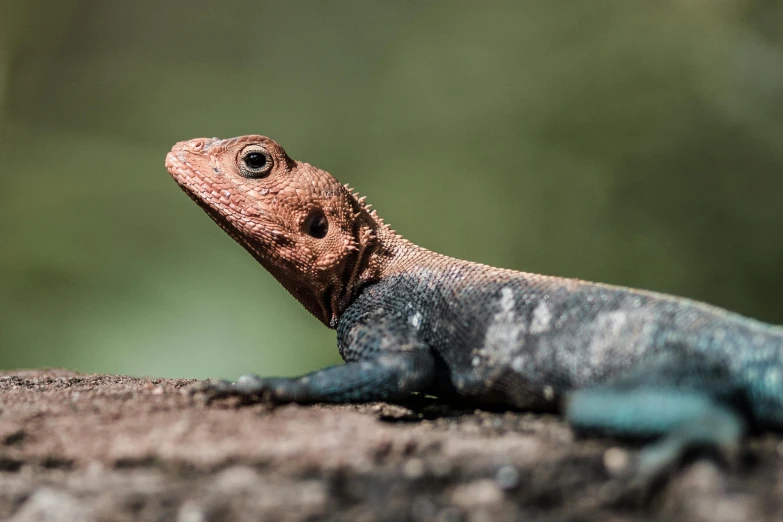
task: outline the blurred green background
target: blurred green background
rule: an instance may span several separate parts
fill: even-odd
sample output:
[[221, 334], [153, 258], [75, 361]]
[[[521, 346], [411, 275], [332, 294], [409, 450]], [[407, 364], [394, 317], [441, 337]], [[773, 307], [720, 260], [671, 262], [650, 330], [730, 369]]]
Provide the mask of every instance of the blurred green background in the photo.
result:
[[783, 323], [783, 9], [778, 1], [734, 0], [471, 2], [420, 1], [370, 2], [185, 2], [81, 0], [2, 0], [0, 32], [0, 369], [61, 366], [84, 371], [156, 376], [231, 377], [251, 369], [264, 375], [301, 373], [339, 360], [334, 338], [177, 188], [162, 165], [173, 142], [194, 137], [261, 133], [274, 137], [296, 158], [316, 164], [357, 188], [399, 232], [429, 249], [498, 266], [646, 288], [693, 297], [775, 323]]

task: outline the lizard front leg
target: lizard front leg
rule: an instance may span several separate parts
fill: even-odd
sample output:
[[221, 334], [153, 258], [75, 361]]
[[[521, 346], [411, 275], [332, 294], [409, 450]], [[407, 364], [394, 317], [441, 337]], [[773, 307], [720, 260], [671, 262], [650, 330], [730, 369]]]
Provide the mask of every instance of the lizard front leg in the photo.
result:
[[300, 403], [345, 403], [400, 400], [406, 397], [412, 392], [427, 390], [433, 381], [434, 369], [434, 360], [428, 352], [414, 351], [383, 354], [368, 360], [330, 367], [300, 377], [290, 378], [262, 378], [255, 375], [246, 375], [240, 378], [236, 384], [222, 384], [215, 391], [215, 396], [235, 395], [247, 397], [255, 397], [275, 403], [295, 402]]
[[277, 403], [342, 403], [384, 401], [397, 401], [405, 398], [412, 392], [430, 391], [436, 379], [436, 360], [427, 346], [418, 340], [414, 330], [398, 317], [376, 307], [369, 313], [349, 316], [338, 326], [338, 342], [346, 364], [325, 368], [300, 377], [286, 378], [277, 377], [264, 378], [253, 375], [242, 376], [236, 383], [221, 381], [209, 383], [195, 390], [206, 392], [209, 399], [227, 396], [238, 396], [251, 400], [259, 400]]

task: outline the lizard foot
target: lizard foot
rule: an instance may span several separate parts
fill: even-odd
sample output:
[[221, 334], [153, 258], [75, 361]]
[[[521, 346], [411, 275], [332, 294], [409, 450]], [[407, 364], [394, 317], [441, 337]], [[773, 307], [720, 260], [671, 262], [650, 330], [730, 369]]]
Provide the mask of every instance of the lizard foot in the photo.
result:
[[434, 360], [427, 350], [386, 354], [372, 359], [333, 366], [298, 377], [274, 377], [262, 378], [255, 375], [244, 375], [234, 383], [223, 381], [210, 381], [194, 388], [194, 392], [202, 394], [208, 402], [225, 397], [237, 397], [243, 402], [255, 403], [259, 402], [275, 404], [296, 403], [302, 404], [325, 403], [348, 403], [396, 400], [408, 397], [412, 391], [420, 391], [431, 386], [434, 373]]
[[617, 447], [608, 449], [604, 455], [604, 465], [611, 478], [603, 490], [604, 501], [612, 505], [638, 506], [646, 504], [660, 491], [665, 488], [689, 466], [706, 458], [712, 465], [717, 465], [716, 470], [735, 471], [740, 468], [742, 459], [739, 444], [732, 442], [703, 444], [673, 436], [669, 436], [643, 447], [640, 451], [634, 454], [629, 450]]
[[634, 438], [654, 438], [654, 442], [645, 446], [634, 456], [620, 449], [608, 450], [604, 457], [605, 466], [615, 480], [617, 487], [611, 488], [617, 493], [618, 501], [636, 499], [635, 503], [648, 499], [690, 457], [706, 455], [729, 467], [738, 467], [740, 461], [739, 442], [745, 429], [745, 424], [741, 416], [731, 408], [712, 399], [709, 395], [689, 390], [641, 387], [629, 390], [597, 389], [576, 391], [570, 398], [566, 416], [577, 431], [601, 431]]
[[248, 374], [240, 377], [235, 383], [225, 380], [206, 380], [195, 383], [189, 390], [190, 396], [198, 396], [204, 399], [208, 404], [216, 400], [232, 397], [240, 398], [242, 403], [269, 402], [274, 402], [270, 396], [268, 388], [265, 384], [264, 380], [256, 375]]

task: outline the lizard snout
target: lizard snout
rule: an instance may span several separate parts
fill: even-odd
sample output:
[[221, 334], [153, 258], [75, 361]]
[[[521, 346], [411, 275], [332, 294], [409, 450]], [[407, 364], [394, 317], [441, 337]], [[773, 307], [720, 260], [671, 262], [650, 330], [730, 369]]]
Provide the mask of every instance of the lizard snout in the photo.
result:
[[172, 148], [171, 153], [178, 153], [183, 152], [198, 153], [209, 149], [212, 145], [221, 140], [218, 138], [196, 138], [190, 140], [178, 142]]
[[193, 168], [205, 160], [199, 158], [216, 143], [222, 140], [218, 138], [198, 138], [176, 143], [166, 157], [165, 166], [174, 177], [179, 181], [184, 172], [195, 170]]

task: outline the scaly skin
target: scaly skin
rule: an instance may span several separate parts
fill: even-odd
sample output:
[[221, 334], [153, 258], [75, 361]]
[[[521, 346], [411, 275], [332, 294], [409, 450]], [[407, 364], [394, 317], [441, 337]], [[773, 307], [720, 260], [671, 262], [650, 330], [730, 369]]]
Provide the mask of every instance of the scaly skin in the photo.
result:
[[669, 435], [641, 455], [640, 469], [653, 474], [673, 462], [688, 444], [733, 445], [748, 425], [783, 428], [783, 329], [697, 302], [651, 292], [495, 268], [444, 256], [415, 245], [396, 234], [351, 190], [320, 169], [291, 159], [277, 143], [261, 135], [222, 140], [201, 138], [178, 143], [167, 156], [166, 166], [179, 185], [228, 233], [245, 248], [318, 319], [337, 332], [339, 350], [346, 363], [297, 378], [242, 377], [236, 385], [215, 384], [211, 391], [257, 397], [274, 402], [351, 402], [402, 399], [415, 391], [475, 404], [555, 411], [563, 407], [574, 428], [643, 436]]

